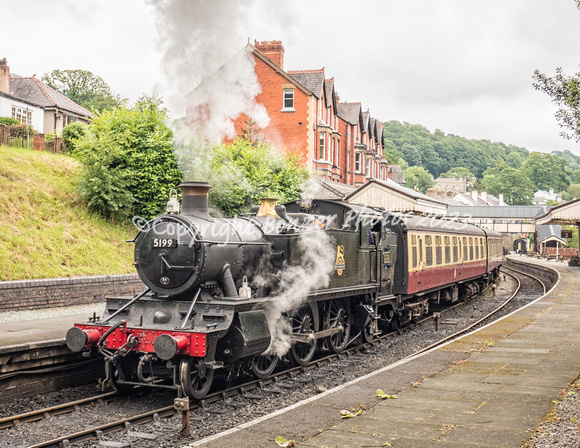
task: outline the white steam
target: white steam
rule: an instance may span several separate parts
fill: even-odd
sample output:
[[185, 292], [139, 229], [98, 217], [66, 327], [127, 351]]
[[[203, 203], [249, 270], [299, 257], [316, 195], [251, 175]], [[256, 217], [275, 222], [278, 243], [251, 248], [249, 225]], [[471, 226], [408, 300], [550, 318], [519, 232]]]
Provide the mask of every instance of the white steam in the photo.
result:
[[255, 103], [255, 98], [261, 89], [254, 71], [254, 59], [245, 46], [245, 28], [250, 21], [249, 10], [255, 0], [146, 0], [153, 9], [158, 36], [158, 45], [163, 53], [162, 64], [171, 88], [168, 100], [170, 107], [183, 109], [185, 100], [187, 104], [187, 121], [197, 125], [197, 130], [211, 145], [236, 133], [232, 121], [242, 114], [248, 115], [261, 127], [267, 126], [270, 120], [264, 107]]
[[266, 316], [272, 337], [272, 341], [267, 353], [281, 357], [288, 352], [292, 344], [290, 337], [292, 330], [288, 321], [283, 315], [298, 308], [305, 303], [311, 290], [324, 288], [329, 285], [331, 275], [334, 269], [334, 264], [336, 253], [336, 249], [328, 233], [322, 230], [312, 230], [300, 234], [298, 241], [298, 246], [303, 255], [298, 265], [288, 265], [277, 274], [280, 281], [279, 288], [274, 297], [270, 298], [269, 305], [266, 310]]

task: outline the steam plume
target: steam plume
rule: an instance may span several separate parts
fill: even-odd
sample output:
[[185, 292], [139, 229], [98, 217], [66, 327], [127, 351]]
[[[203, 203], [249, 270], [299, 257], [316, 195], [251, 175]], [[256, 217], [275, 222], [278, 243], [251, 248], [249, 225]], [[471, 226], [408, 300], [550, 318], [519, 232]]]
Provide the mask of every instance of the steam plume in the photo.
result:
[[291, 346], [290, 335], [292, 331], [288, 322], [284, 317], [284, 314], [304, 304], [311, 290], [324, 288], [329, 285], [331, 274], [334, 268], [335, 247], [328, 233], [322, 230], [313, 230], [302, 233], [298, 240], [298, 246], [302, 254], [300, 264], [286, 266], [277, 276], [280, 281], [279, 289], [270, 302], [269, 306], [266, 310], [266, 315], [272, 338], [268, 353], [280, 357], [286, 354]]
[[244, 28], [249, 21], [249, 8], [254, 4], [254, 0], [217, 1], [205, 0], [147, 0], [154, 10], [159, 46], [163, 53], [162, 64], [172, 88], [169, 98], [170, 105], [183, 107], [184, 100], [187, 96], [187, 120], [199, 124], [198, 128], [210, 145], [235, 134], [232, 120], [244, 112], [262, 127], [267, 126], [269, 119], [264, 107], [255, 103], [255, 97], [261, 89], [254, 71], [254, 59], [244, 46]]

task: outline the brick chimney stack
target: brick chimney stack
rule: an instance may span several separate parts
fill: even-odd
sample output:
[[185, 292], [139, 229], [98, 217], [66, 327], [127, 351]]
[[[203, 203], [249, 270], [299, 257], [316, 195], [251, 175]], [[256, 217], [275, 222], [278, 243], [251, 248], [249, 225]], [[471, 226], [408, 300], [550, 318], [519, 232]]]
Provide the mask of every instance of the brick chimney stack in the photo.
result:
[[265, 41], [261, 42], [255, 41], [254, 43], [254, 47], [275, 64], [283, 70], [284, 68], [284, 48], [281, 41]]
[[7, 94], [10, 94], [10, 70], [5, 57], [0, 62], [0, 92]]

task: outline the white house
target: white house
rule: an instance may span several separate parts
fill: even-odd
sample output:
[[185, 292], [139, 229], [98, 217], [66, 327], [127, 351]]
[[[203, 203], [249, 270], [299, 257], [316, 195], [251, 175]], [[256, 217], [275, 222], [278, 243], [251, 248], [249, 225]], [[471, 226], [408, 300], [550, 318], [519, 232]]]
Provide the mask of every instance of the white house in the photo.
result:
[[0, 116], [14, 118], [25, 124], [32, 125], [35, 130], [44, 133], [56, 131], [60, 134], [64, 126], [73, 121], [80, 121], [88, 124], [94, 115], [89, 111], [47, 85], [34, 76], [30, 77], [23, 77], [10, 74], [10, 69], [5, 58], [0, 61]]

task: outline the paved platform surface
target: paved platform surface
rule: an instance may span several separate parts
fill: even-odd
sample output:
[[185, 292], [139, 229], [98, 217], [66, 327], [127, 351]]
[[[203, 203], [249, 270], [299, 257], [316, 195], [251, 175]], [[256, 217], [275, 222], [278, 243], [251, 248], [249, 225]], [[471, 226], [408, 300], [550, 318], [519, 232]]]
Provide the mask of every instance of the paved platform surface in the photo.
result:
[[[64, 340], [67, 332], [75, 323], [86, 322], [92, 314], [88, 311], [81, 314], [72, 314], [43, 318], [28, 319], [12, 322], [4, 322], [0, 323], [0, 353], [10, 350], [15, 346], [21, 346], [25, 348], [31, 348], [37, 346]], [[95, 304], [95, 311], [98, 315], [102, 314], [103, 308], [103, 304]]]
[[[194, 442], [188, 445], [216, 448], [258, 448], [277, 447], [276, 436], [295, 441], [299, 447], [353, 448], [358, 447], [467, 447], [471, 448], [494, 447], [519, 447], [550, 410], [553, 401], [580, 373], [580, 292], [576, 288], [580, 270], [556, 262], [542, 262], [560, 272], [561, 279], [557, 286], [544, 298], [494, 324], [436, 350], [404, 363], [379, 371], [339, 388], [329, 391], [284, 411], [250, 422], [217, 437]], [[341, 410], [359, 409], [362, 405], [368, 409], [356, 418], [341, 419]], [[398, 398], [379, 400], [376, 395], [377, 388]]]

